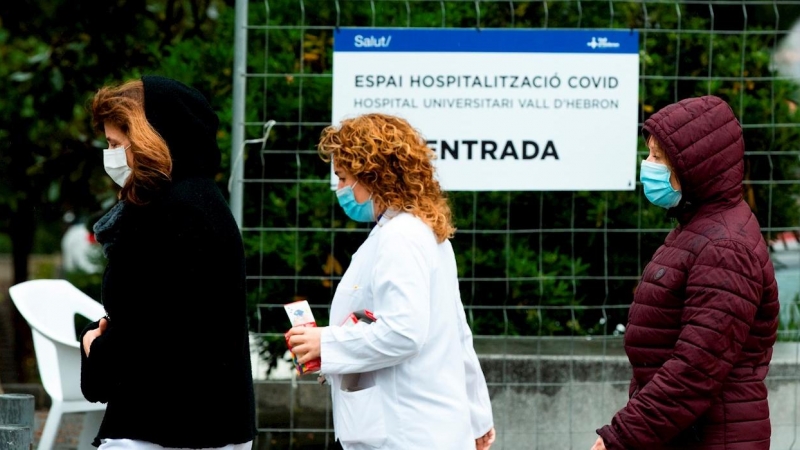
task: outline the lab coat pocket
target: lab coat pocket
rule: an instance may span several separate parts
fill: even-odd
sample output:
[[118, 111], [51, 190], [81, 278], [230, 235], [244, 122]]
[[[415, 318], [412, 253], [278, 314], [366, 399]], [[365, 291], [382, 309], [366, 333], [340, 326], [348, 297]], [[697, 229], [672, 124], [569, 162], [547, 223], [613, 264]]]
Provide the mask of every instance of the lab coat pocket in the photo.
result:
[[355, 391], [340, 391], [337, 399], [339, 404], [334, 407], [335, 414], [334, 419], [337, 438], [344, 444], [353, 444], [358, 443], [368, 445], [376, 448], [382, 446], [387, 437], [383, 409], [383, 396], [379, 386], [375, 386]]

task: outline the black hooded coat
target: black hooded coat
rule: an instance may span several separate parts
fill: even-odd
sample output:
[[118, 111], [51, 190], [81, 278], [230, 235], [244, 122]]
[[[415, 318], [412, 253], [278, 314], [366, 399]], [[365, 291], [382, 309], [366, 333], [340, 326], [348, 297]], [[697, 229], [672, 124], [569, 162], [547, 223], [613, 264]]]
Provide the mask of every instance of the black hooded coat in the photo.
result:
[[[81, 390], [88, 401], [107, 403], [105, 415], [94, 445], [99, 446], [102, 439], [135, 439], [175, 448], [210, 448], [253, 441], [256, 432], [254, 398], [247, 323], [245, 257], [241, 235], [227, 203], [213, 178], [219, 169], [220, 153], [216, 140], [219, 119], [202, 93], [176, 81], [158, 76], [144, 76], [145, 117], [167, 143], [173, 160], [172, 181], [145, 206], [126, 204], [105, 221], [113, 225], [96, 234], [108, 258], [102, 286], [102, 302], [110, 319], [108, 329], [92, 343], [88, 358], [82, 348]], [[83, 330], [80, 341], [88, 330], [99, 327], [96, 321]]]

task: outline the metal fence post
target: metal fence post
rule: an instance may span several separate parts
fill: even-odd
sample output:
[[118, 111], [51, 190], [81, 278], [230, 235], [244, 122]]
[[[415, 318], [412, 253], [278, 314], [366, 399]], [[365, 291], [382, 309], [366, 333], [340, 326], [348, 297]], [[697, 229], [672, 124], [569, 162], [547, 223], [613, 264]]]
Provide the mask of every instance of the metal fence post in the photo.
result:
[[233, 74], [233, 89], [231, 159], [231, 164], [229, 202], [234, 217], [241, 230], [243, 226], [243, 190], [244, 168], [245, 100], [247, 78], [246, 74], [247, 70], [247, 21], [248, 7], [247, 0], [237, 0], [235, 12], [235, 48]]
[[29, 394], [2, 394], [0, 397], [0, 448], [11, 450], [31, 450], [33, 442], [33, 428], [34, 422], [35, 400], [34, 396]]

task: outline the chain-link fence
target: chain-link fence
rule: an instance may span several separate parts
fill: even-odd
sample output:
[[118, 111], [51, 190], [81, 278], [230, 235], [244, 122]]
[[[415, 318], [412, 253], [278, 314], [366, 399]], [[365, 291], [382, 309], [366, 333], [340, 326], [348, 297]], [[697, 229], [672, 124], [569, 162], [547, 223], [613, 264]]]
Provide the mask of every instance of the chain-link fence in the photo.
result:
[[[331, 123], [332, 45], [339, 27], [626, 29], [640, 32], [639, 125], [657, 109], [686, 97], [714, 93], [729, 102], [744, 128], [746, 148], [745, 194], [774, 250], [782, 307], [780, 339], [769, 380], [775, 449], [796, 449], [800, 357], [796, 347], [798, 323], [797, 296], [800, 285], [800, 252], [795, 245], [800, 223], [797, 195], [800, 191], [800, 134], [795, 66], [800, 67], [800, 51], [794, 48], [793, 26], [800, 13], [800, 1], [571, 1], [305, 0], [267, 0], [263, 2], [238, 2], [234, 103], [234, 155], [231, 197], [247, 245], [252, 328], [265, 365], [279, 365], [259, 381], [259, 448], [333, 448], [329, 394], [312, 379], [282, 378], [283, 334], [289, 323], [281, 305], [297, 299], [308, 299], [321, 323], [327, 320], [327, 308], [342, 272], [369, 229], [346, 219], [329, 187], [330, 168], [317, 157], [316, 144], [322, 129]], [[462, 296], [493, 395], [499, 448], [590, 448], [594, 429], [606, 423], [626, 399], [630, 370], [621, 348], [628, 309], [640, 272], [673, 225], [660, 208], [649, 205], [638, 185], [634, 191], [582, 192], [450, 192], [458, 232], [452, 241], [457, 254]], [[640, 138], [638, 160], [647, 152]]]

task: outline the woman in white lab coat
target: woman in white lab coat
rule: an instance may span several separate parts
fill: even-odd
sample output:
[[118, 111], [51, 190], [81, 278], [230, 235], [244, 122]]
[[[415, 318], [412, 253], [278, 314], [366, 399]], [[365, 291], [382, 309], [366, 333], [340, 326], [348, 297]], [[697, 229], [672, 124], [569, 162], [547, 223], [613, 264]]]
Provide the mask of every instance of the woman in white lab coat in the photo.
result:
[[[338, 183], [336, 195], [347, 216], [356, 221], [377, 223], [353, 257], [336, 290], [331, 307], [330, 327], [295, 327], [288, 331], [289, 343], [301, 364], [321, 357], [321, 372], [331, 386], [335, 436], [345, 450], [377, 449], [396, 450], [431, 449], [442, 450], [489, 449], [496, 436], [487, 384], [472, 344], [472, 336], [460, 297], [456, 261], [449, 239], [455, 232], [446, 198], [434, 176], [433, 154], [419, 133], [403, 119], [383, 114], [366, 114], [324, 129], [318, 149], [324, 160], [333, 160]], [[351, 312], [365, 309], [372, 311], [377, 320], [369, 324], [361, 322], [353, 326], [341, 326]]]

